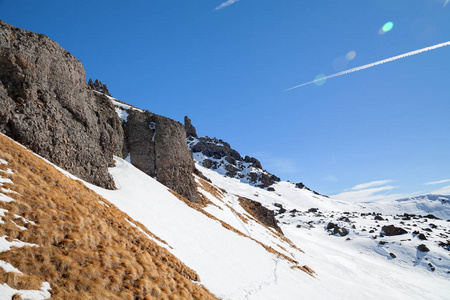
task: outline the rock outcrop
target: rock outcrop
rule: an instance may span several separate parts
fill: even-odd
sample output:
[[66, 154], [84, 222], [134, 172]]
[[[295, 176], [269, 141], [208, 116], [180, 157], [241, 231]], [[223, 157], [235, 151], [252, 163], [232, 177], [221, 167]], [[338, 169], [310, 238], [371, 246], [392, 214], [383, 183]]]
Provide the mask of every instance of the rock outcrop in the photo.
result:
[[192, 137], [196, 138], [198, 137], [197, 134], [195, 127], [192, 124], [190, 119], [186, 116], [184, 118], [184, 127], [186, 132], [186, 136], [189, 137], [193, 136]]
[[[195, 168], [192, 156], [187, 146], [185, 131], [182, 124], [168, 118], [145, 111], [134, 109], [130, 107], [130, 109], [126, 109], [128, 117], [124, 121], [125, 141], [123, 157], [129, 156], [130, 162], [135, 166], [147, 174], [155, 178], [160, 182], [173, 190], [179, 194], [194, 202], [198, 202], [198, 196], [195, 182], [192, 174]], [[123, 110], [123, 108], [117, 108]]]
[[88, 87], [93, 90], [94, 90], [106, 95], [111, 96], [111, 95], [109, 92], [106, 84], [102, 84], [102, 82], [97, 79], [93, 83], [92, 79], [89, 79], [88, 83]]
[[256, 158], [247, 156], [243, 157], [226, 142], [220, 139], [207, 137], [202, 137], [198, 138], [195, 128], [188, 117], [185, 117], [185, 127], [188, 145], [196, 161], [202, 166], [216, 171], [223, 175], [239, 179], [243, 182], [248, 183], [263, 188], [267, 188], [277, 182], [281, 179], [263, 169], [261, 163]]
[[112, 104], [105, 96], [100, 95], [89, 89], [85, 79], [85, 72], [81, 62], [45, 35], [34, 33], [14, 27], [0, 20], [0, 132], [4, 133], [50, 161], [87, 181], [106, 188], [113, 188], [114, 184], [106, 168], [113, 165], [113, 154], [121, 155], [123, 135], [120, 121]]
[[239, 201], [242, 207], [251, 215], [265, 225], [273, 228], [280, 233], [283, 234], [283, 233], [276, 220], [274, 211], [271, 210], [265, 207], [259, 202], [243, 197], [239, 197]]

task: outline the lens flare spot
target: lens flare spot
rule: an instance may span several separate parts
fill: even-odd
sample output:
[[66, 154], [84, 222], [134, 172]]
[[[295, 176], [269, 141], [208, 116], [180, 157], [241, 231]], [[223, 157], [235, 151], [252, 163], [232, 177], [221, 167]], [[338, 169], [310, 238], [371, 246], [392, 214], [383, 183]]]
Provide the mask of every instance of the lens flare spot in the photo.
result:
[[393, 22], [388, 22], [386, 23], [380, 28], [378, 33], [381, 35], [385, 34], [386, 33], [391, 30], [392, 30], [393, 26], [394, 26]]
[[324, 74], [320, 74], [315, 77], [314, 82], [317, 86], [319, 86], [323, 85], [326, 81], [326, 75]]
[[387, 32], [391, 30], [392, 29], [394, 25], [393, 22], [388, 22], [384, 24], [382, 28], [383, 28], [383, 31]]
[[446, 0], [443, 6], [444, 7], [447, 5], [450, 0]]
[[356, 56], [356, 51], [350, 51], [346, 54], [345, 58], [347, 58], [345, 59], [349, 61], [354, 59]]

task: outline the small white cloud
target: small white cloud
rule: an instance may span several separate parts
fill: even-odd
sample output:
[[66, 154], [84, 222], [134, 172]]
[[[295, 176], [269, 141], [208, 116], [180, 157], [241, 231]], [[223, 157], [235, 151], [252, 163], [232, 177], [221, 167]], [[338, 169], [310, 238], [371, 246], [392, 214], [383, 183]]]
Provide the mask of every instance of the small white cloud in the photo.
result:
[[[386, 186], [376, 187], [347, 191], [341, 193], [336, 195], [330, 196], [333, 198], [338, 200], [342, 200], [350, 202], [371, 202], [380, 200], [395, 199], [399, 199], [404, 195], [398, 194], [391, 194], [392, 190], [396, 188], [395, 186], [388, 185]], [[363, 184], [359, 185], [363, 187]]]
[[432, 182], [424, 183], [424, 185], [434, 185], [444, 183], [450, 182], [450, 179], [446, 179], [444, 180], [436, 181]]
[[450, 185], [443, 187], [437, 190], [430, 192], [433, 194], [450, 195]]
[[235, 3], [236, 2], [240, 1], [238, 0], [228, 0], [224, 2], [215, 8], [215, 10], [219, 10], [227, 7]]
[[370, 188], [380, 186], [393, 182], [393, 180], [381, 180], [377, 181], [374, 181], [357, 185], [351, 188], [352, 191], [361, 190]]

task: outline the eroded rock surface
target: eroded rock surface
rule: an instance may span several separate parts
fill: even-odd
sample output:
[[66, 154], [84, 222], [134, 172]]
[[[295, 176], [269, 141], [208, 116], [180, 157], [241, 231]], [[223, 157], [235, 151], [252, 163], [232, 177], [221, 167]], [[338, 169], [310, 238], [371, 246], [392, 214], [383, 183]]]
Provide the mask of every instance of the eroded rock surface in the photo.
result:
[[196, 185], [192, 174], [195, 168], [192, 156], [186, 144], [186, 135], [183, 125], [171, 119], [145, 111], [133, 109], [127, 110], [128, 116], [124, 124], [125, 136], [124, 158], [129, 155], [132, 164], [147, 174], [153, 177], [179, 194], [194, 202], [198, 202], [198, 195], [196, 189]]
[[87, 181], [106, 188], [113, 188], [114, 184], [108, 172], [108, 167], [113, 165], [113, 154], [121, 155], [123, 135], [121, 123], [111, 102], [104, 96], [100, 95], [89, 89], [85, 80], [85, 72], [81, 62], [45, 35], [34, 33], [14, 27], [0, 20], [0, 132], [6, 134], [52, 162]]

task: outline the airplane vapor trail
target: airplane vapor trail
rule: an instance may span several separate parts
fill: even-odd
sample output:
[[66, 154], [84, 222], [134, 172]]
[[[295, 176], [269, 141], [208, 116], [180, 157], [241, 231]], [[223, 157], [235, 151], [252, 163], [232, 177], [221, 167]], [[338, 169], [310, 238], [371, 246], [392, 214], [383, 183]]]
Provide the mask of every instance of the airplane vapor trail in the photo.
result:
[[450, 41], [442, 43], [413, 51], [402, 54], [389, 58], [368, 64], [350, 69], [343, 71], [324, 77], [319, 78], [312, 81], [308, 82], [289, 88], [283, 91], [288, 91], [307, 85], [320, 81], [344, 75], [376, 66], [382, 64], [410, 56], [415, 55], [420, 53], [450, 45]]

